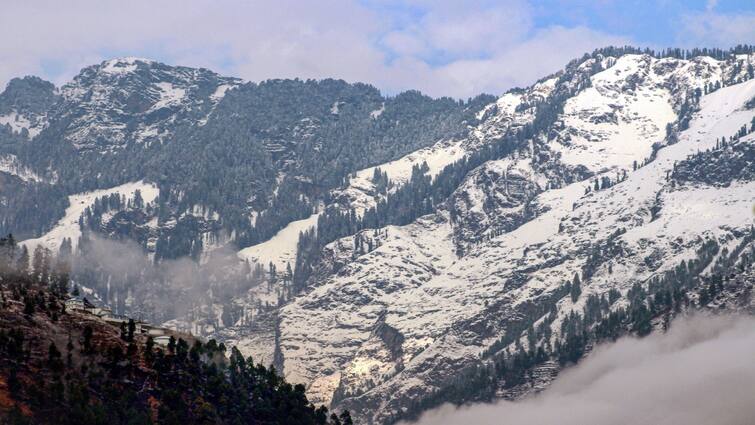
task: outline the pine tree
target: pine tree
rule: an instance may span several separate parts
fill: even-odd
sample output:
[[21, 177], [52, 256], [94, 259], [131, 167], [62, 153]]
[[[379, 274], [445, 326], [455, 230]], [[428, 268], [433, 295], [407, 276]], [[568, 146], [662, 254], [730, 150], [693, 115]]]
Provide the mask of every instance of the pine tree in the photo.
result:
[[73, 252], [72, 247], [72, 242], [70, 238], [64, 238], [60, 245], [56, 263], [56, 273], [70, 273], [71, 267], [70, 265]]
[[353, 425], [353, 421], [351, 417], [350, 413], [348, 410], [344, 410], [339, 417], [342, 425]]
[[581, 282], [579, 277], [579, 273], [577, 273], [576, 272], [571, 285], [570, 294], [572, 302], [576, 302], [581, 294]]
[[44, 257], [44, 249], [40, 243], [35, 248], [32, 260], [32, 268], [33, 278], [37, 280], [42, 280], [42, 276], [47, 272], [43, 271], [45, 262]]
[[12, 234], [8, 234], [5, 238], [0, 238], [0, 271], [5, 272], [12, 270], [15, 266], [14, 262], [15, 260], [16, 242]]
[[50, 278], [51, 266], [51, 251], [47, 248], [42, 249], [42, 257], [41, 268], [40, 272], [39, 279], [42, 283], [48, 283]]
[[20, 249], [20, 254], [17, 259], [16, 264], [16, 270], [19, 274], [23, 275], [27, 275], [29, 271], [30, 263], [30, 258], [28, 249], [25, 244]]
[[134, 335], [136, 328], [136, 326], [135, 321], [131, 318], [129, 318], [128, 324], [127, 341], [133, 341], [134, 339]]
[[141, 192], [138, 188], [134, 192], [133, 204], [135, 209], [142, 209], [144, 206], [144, 202], [142, 197]]
[[62, 354], [57, 348], [54, 342], [51, 342], [48, 348], [48, 363], [51, 368], [56, 371], [62, 369], [62, 364], [61, 360]]
[[127, 323], [123, 320], [120, 324], [120, 338], [125, 341], [128, 341], [128, 334]]

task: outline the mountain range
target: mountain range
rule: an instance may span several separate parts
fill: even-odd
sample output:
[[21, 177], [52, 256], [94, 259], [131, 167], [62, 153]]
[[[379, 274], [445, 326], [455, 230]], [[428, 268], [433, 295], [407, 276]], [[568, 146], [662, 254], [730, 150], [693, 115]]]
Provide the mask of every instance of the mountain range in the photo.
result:
[[387, 96], [370, 85], [333, 80], [271, 80], [257, 83], [221, 76], [208, 70], [171, 66], [140, 58], [118, 58], [85, 68], [69, 83], [59, 88], [34, 76], [11, 80], [0, 99], [0, 231], [15, 234], [30, 253], [44, 247], [71, 260], [71, 281], [91, 296], [125, 314], [135, 315], [232, 346], [281, 372], [289, 382], [304, 383], [311, 401], [350, 411], [357, 422], [383, 424], [411, 418], [440, 403], [522, 397], [545, 388], [563, 369], [588, 354], [596, 344], [665, 329], [675, 316], [694, 309], [755, 312], [753, 204], [755, 200], [755, 50], [747, 45], [728, 50], [708, 49], [654, 51], [612, 46], [587, 54], [528, 87], [466, 100], [434, 99], [413, 91]]

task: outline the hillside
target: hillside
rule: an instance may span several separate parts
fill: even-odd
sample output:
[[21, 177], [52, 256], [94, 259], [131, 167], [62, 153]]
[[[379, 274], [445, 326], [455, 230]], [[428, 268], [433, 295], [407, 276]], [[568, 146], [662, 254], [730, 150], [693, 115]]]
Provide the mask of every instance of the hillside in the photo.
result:
[[152, 337], [145, 324], [124, 318], [120, 326], [83, 308], [74, 308], [67, 301], [67, 276], [57, 271], [42, 277], [21, 273], [5, 261], [8, 252], [14, 248], [7, 238], [2, 238], [3, 269], [0, 280], [0, 422], [11, 424], [181, 424], [191, 423], [238, 424], [244, 423], [297, 424], [351, 424], [348, 412], [329, 416], [326, 408], [317, 408], [307, 401], [303, 385], [290, 385], [274, 371], [254, 362], [251, 358], [244, 358], [239, 351], [212, 340], [205, 343], [191, 336], [172, 333], [167, 341]]

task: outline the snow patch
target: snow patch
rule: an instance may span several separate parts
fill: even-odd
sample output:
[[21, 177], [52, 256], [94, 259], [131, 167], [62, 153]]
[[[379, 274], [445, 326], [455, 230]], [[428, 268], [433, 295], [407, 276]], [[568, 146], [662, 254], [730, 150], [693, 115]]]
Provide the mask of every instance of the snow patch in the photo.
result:
[[25, 116], [14, 111], [5, 115], [0, 115], [0, 125], [6, 125], [10, 126], [12, 132], [17, 133], [21, 133], [23, 129], [27, 129], [30, 139], [31, 139], [37, 136], [42, 130], [43, 126], [34, 124]]
[[372, 180], [375, 171], [378, 167], [382, 172], [386, 173], [393, 186], [391, 190], [395, 190], [410, 180], [413, 167], [426, 163], [429, 169], [426, 174], [433, 177], [440, 173], [444, 167], [464, 157], [468, 152], [464, 145], [464, 141], [440, 141], [432, 146], [418, 150], [396, 160], [357, 171], [349, 180], [349, 185], [345, 188], [334, 191], [335, 197], [344, 200], [348, 203], [348, 208], [354, 208], [356, 213], [360, 215], [377, 204], [382, 195], [377, 192]]
[[300, 232], [303, 232], [317, 225], [317, 220], [320, 214], [314, 214], [305, 219], [296, 221], [290, 223], [269, 240], [265, 242], [242, 249], [238, 253], [239, 258], [266, 266], [270, 263], [273, 263], [279, 271], [285, 271], [287, 263], [294, 267], [296, 259], [296, 249]]
[[154, 63], [154, 61], [148, 59], [136, 57], [124, 57], [110, 60], [104, 62], [100, 69], [100, 72], [113, 75], [126, 74], [136, 71], [138, 67], [137, 63], [139, 62], [149, 64]]
[[176, 87], [172, 84], [167, 82], [160, 82], [155, 85], [160, 89], [160, 99], [152, 106], [151, 110], [156, 110], [180, 104], [186, 95], [186, 89]]
[[56, 252], [60, 244], [64, 238], [70, 238], [75, 249], [81, 232], [78, 221], [85, 209], [93, 205], [96, 198], [117, 193], [131, 200], [136, 190], [140, 190], [144, 203], [151, 203], [159, 196], [159, 190], [156, 185], [142, 181], [125, 184], [108, 189], [102, 189], [68, 196], [69, 205], [66, 209], [64, 215], [52, 229], [44, 235], [38, 238], [25, 240], [21, 243], [31, 252], [40, 244]]
[[366, 178], [371, 179], [374, 173], [375, 168], [380, 168], [381, 171], [387, 173], [390, 180], [395, 183], [402, 184], [408, 182], [411, 177], [413, 167], [427, 163], [429, 170], [427, 174], [433, 177], [440, 173], [444, 167], [464, 157], [468, 153], [462, 146], [462, 141], [441, 141], [428, 148], [420, 149], [396, 160], [387, 163], [361, 170], [356, 173], [358, 178]]
[[217, 87], [215, 91], [210, 97], [210, 99], [214, 102], [218, 102], [223, 99], [225, 95], [228, 90], [237, 87], [234, 85], [226, 84], [222, 84]]
[[376, 119], [380, 116], [381, 116], [385, 109], [385, 104], [383, 101], [380, 108], [372, 111], [370, 112], [370, 116], [372, 119]]
[[8, 155], [0, 156], [0, 172], [4, 172], [15, 176], [26, 182], [44, 182], [46, 180], [39, 176], [30, 169], [19, 162], [16, 156], [9, 153]]

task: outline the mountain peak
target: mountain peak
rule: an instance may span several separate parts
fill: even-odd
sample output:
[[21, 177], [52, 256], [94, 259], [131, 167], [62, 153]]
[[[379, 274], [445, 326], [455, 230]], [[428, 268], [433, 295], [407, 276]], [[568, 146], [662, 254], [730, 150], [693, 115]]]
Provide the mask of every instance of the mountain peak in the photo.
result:
[[112, 74], [119, 74], [132, 72], [136, 70], [139, 64], [145, 64], [150, 65], [156, 63], [155, 61], [149, 59], [136, 57], [121, 57], [108, 60], [101, 63], [99, 71]]
[[18, 90], [26, 88], [33, 88], [44, 89], [50, 91], [54, 91], [55, 87], [54, 84], [39, 77], [30, 75], [26, 75], [28, 76], [12, 78], [8, 83], [6, 87], [6, 91]]
[[6, 89], [0, 93], [0, 126], [9, 126], [11, 133], [20, 134], [24, 137], [35, 137], [46, 125], [46, 114], [58, 99], [56, 87], [51, 83], [35, 76], [26, 76], [22, 78], [14, 78], [8, 83]]
[[52, 83], [35, 76], [26, 76], [22, 78], [14, 78], [9, 81], [4, 92], [0, 92], [0, 109], [6, 108], [19, 109], [44, 109], [49, 107], [52, 103], [55, 93], [56, 88]]

